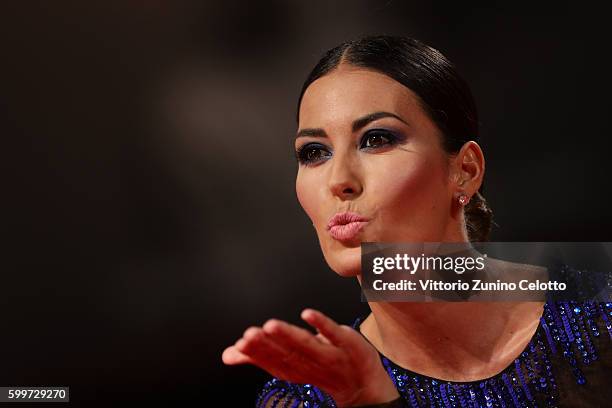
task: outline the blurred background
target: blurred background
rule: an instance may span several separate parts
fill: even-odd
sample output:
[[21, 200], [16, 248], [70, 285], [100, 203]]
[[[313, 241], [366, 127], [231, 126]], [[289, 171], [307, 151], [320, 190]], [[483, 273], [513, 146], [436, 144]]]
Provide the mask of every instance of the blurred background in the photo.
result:
[[415, 37], [440, 50], [454, 62], [471, 86], [479, 108], [487, 167], [485, 194], [495, 213], [494, 241], [611, 241], [608, 94], [603, 91], [605, 54], [603, 14], [586, 2], [516, 4], [481, 7], [412, 1], [272, 1], [254, 2], [126, 0], [73, 2], [53, 1], [1, 3], [0, 133], [4, 142], [3, 229], [6, 233], [0, 289], [0, 386], [70, 385], [72, 406], [108, 406], [119, 402], [213, 406], [211, 396], [234, 401], [231, 406], [253, 406], [256, 393], [269, 376], [252, 366], [226, 367], [221, 363], [221, 351], [240, 337], [244, 329], [274, 316], [300, 324], [299, 313], [305, 306], [319, 308], [346, 325], [366, 311], [356, 281], [338, 278], [324, 262], [313, 227], [295, 199], [294, 180], [297, 168], [292, 151], [297, 97], [303, 80], [324, 51], [345, 40], [368, 34], [397, 34]]

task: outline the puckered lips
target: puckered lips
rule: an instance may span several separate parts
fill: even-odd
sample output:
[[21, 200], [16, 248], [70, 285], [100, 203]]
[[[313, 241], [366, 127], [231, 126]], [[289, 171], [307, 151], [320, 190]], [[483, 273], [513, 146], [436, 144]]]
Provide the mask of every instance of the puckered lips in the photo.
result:
[[369, 221], [369, 219], [355, 212], [342, 212], [334, 215], [328, 222], [327, 228], [331, 236], [338, 241], [350, 241], [355, 239]]

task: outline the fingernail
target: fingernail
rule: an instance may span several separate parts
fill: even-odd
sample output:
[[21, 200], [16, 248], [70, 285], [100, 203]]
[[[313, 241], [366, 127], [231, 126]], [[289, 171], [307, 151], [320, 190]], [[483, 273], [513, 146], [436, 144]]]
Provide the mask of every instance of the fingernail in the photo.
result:
[[309, 319], [313, 317], [314, 317], [314, 311], [315, 310], [307, 308], [309, 309], [304, 309], [301, 314], [302, 318], [305, 319]]

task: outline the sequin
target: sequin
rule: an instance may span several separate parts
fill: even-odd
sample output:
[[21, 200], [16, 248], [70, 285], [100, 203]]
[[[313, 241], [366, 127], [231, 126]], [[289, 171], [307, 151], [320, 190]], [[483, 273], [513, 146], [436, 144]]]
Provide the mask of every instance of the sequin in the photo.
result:
[[[406, 407], [543, 407], [555, 407], [559, 405], [559, 392], [555, 376], [559, 369], [571, 371], [578, 386], [588, 383], [581, 367], [597, 363], [598, 357], [593, 341], [599, 334], [601, 325], [605, 326], [612, 339], [609, 314], [612, 310], [612, 303], [576, 302], [550, 302], [545, 303], [539, 327], [529, 343], [512, 364], [495, 376], [485, 380], [470, 382], [455, 382], [439, 380], [404, 369], [384, 356], [380, 355], [384, 367], [404, 400]], [[303, 407], [336, 407], [332, 398], [313, 385], [295, 385], [273, 378], [264, 387], [257, 397], [257, 407], [297, 407], [295, 401], [303, 402]], [[557, 360], [566, 366], [550, 363], [553, 356], [562, 357]], [[357, 329], [365, 317], [359, 317], [352, 327]]]

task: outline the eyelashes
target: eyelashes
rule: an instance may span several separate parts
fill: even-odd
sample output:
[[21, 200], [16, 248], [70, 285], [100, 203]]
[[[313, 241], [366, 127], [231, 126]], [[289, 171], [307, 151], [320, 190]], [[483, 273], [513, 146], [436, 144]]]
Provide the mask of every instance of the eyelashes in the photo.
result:
[[299, 163], [307, 165], [324, 160], [328, 157], [331, 157], [331, 154], [326, 146], [318, 143], [307, 143], [296, 150], [295, 155]]
[[[387, 130], [383, 129], [373, 129], [364, 133], [360, 141], [360, 149], [373, 150], [387, 148], [400, 142], [402, 138]], [[295, 157], [300, 164], [307, 165], [313, 165], [319, 162], [324, 161], [330, 158], [332, 154], [328, 147], [320, 143], [306, 143], [295, 151]]]

